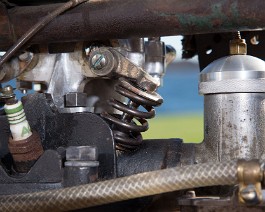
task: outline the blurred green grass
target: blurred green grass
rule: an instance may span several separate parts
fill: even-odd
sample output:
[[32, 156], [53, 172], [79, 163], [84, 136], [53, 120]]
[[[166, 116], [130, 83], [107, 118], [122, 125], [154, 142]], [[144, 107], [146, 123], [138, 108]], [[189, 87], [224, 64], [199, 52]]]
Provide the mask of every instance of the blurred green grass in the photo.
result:
[[203, 139], [203, 115], [201, 114], [188, 114], [186, 115], [162, 115], [158, 116], [153, 119], [149, 120], [149, 130], [143, 134], [144, 139], [148, 139], [169, 138], [181, 138], [183, 139], [185, 143], [200, 143]]

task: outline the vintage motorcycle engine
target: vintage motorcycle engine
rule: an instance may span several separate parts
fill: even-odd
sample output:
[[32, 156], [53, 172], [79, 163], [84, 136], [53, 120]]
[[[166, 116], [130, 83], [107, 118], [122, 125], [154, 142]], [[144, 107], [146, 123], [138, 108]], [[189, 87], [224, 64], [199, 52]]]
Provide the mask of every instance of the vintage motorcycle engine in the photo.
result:
[[[139, 0], [132, 1], [124, 0], [77, 0], [35, 1], [1, 0], [0, 5], [0, 50], [3, 54], [0, 59], [0, 211], [7, 211], [192, 211], [264, 211], [265, 157], [265, 68], [264, 39], [265, 19], [261, 11], [265, 8], [265, 2], [257, 0], [251, 4], [247, 1], [230, 1], [216, 0], [212, 1], [172, 0], [161, 1]], [[204, 95], [204, 140], [201, 144], [184, 143], [181, 138], [144, 140], [141, 134], [149, 129], [148, 120], [155, 117], [155, 108], [160, 106], [164, 101], [159, 92], [167, 67], [176, 57], [176, 49], [161, 41], [161, 36], [183, 35], [183, 58], [190, 58], [198, 54], [201, 71], [199, 75], [199, 94]], [[26, 95], [21, 98], [15, 94], [15, 88]]]

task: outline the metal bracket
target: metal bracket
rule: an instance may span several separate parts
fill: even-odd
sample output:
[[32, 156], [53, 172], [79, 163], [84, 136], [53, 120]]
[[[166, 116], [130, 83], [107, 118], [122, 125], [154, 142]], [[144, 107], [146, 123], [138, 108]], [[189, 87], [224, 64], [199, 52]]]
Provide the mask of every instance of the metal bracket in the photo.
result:
[[107, 76], [113, 76], [124, 77], [136, 80], [137, 84], [148, 91], [154, 91], [161, 85], [149, 74], [140, 67], [133, 63], [122, 54], [115, 48], [110, 48], [102, 47], [92, 51], [89, 59], [89, 63], [90, 69], [94, 75], [102, 77]]
[[258, 204], [262, 202], [262, 188], [261, 184], [263, 179], [263, 172], [259, 160], [253, 160], [249, 161], [243, 160], [239, 160], [238, 163], [237, 174], [238, 172], [239, 190], [239, 201], [244, 204], [253, 205]]

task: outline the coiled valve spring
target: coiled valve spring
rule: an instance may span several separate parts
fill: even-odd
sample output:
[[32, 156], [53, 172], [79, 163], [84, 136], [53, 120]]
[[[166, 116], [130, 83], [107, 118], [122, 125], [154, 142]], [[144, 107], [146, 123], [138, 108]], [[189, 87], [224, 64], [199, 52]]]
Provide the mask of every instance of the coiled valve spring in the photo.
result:
[[[155, 114], [155, 111], [153, 107], [161, 105], [164, 102], [161, 96], [154, 92], [149, 92], [139, 87], [132, 82], [123, 78], [121, 78], [118, 83], [115, 87], [115, 91], [121, 95], [127, 97], [129, 100], [128, 104], [125, 104], [117, 100], [113, 99], [108, 102], [114, 108], [124, 113], [120, 116], [117, 116], [104, 112], [101, 115], [113, 124], [113, 132], [116, 145], [117, 150], [133, 150], [137, 148], [141, 144], [142, 140], [141, 132], [147, 131], [149, 127], [146, 119], [154, 118]], [[140, 111], [139, 108], [141, 106], [145, 108], [146, 112]], [[140, 124], [137, 125], [133, 119], [136, 119]]]

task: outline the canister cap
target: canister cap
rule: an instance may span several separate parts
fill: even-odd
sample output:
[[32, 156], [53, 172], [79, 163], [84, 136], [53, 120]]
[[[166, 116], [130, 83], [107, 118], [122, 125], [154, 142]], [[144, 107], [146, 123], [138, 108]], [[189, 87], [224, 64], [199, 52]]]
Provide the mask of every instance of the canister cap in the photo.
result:
[[248, 55], [232, 55], [230, 56], [224, 57], [217, 60], [208, 65], [200, 74], [200, 79], [199, 90], [200, 94], [221, 93], [246, 92], [265, 92], [265, 62], [262, 60], [252, 56]]

